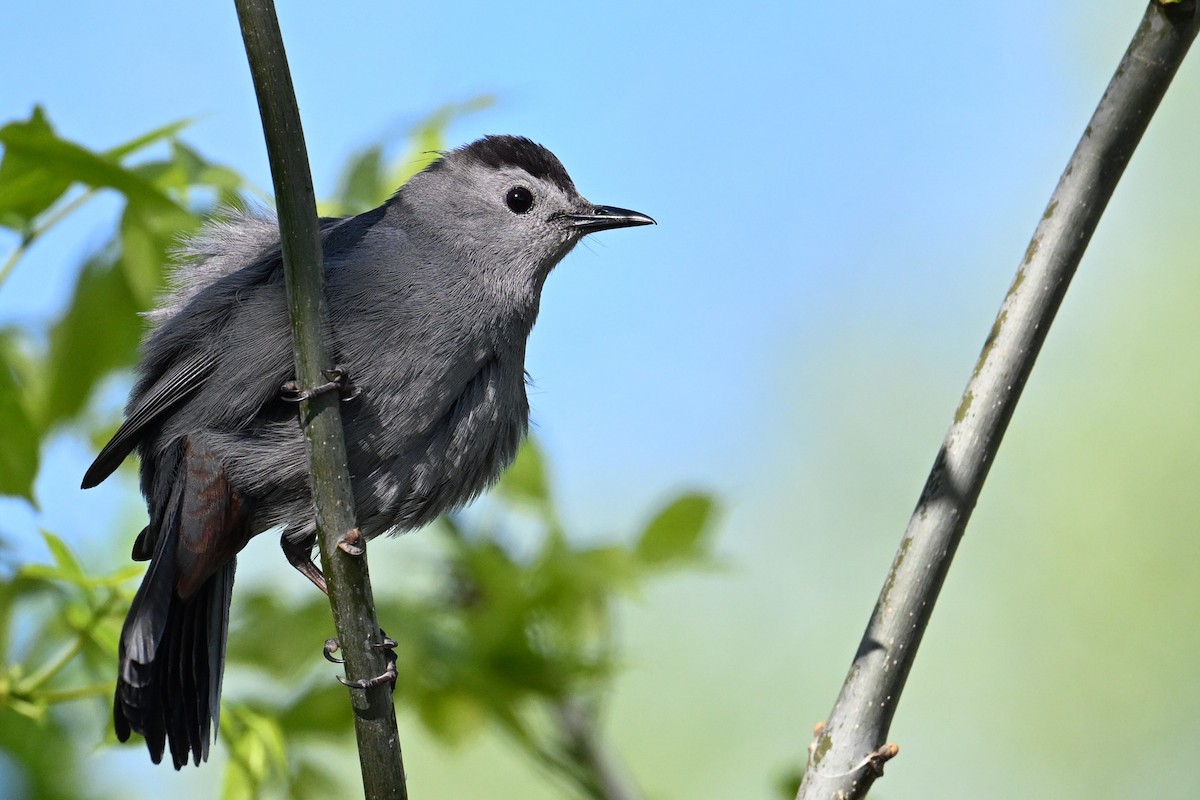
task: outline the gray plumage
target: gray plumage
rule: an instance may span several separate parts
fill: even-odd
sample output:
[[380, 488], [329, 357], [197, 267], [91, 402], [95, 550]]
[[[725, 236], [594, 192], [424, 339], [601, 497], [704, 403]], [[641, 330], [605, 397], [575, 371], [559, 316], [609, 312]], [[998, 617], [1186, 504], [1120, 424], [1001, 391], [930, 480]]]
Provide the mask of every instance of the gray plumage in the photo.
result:
[[[654, 222], [636, 212], [587, 203], [552, 153], [524, 138], [488, 137], [446, 155], [411, 180], [381, 207], [355, 217], [322, 220], [321, 231], [330, 314], [329, 347], [358, 394], [341, 406], [359, 528], [366, 537], [417, 528], [486, 489], [512, 459], [529, 423], [524, 371], [526, 341], [537, 317], [543, 283], [553, 268], [587, 232]], [[295, 375], [277, 225], [264, 215], [236, 214], [208, 225], [183, 250], [173, 290], [154, 313], [124, 423], [87, 472], [83, 486], [96, 485], [136, 447], [151, 521], [134, 544], [134, 558], [152, 561], [123, 629], [114, 717], [119, 738], [141, 732], [156, 763], [168, 743], [176, 768], [205, 759], [219, 711], [220, 683], [235, 555], [252, 536], [281, 525], [291, 546], [310, 550], [316, 539], [303, 438], [295, 405], [280, 399], [280, 386]]]

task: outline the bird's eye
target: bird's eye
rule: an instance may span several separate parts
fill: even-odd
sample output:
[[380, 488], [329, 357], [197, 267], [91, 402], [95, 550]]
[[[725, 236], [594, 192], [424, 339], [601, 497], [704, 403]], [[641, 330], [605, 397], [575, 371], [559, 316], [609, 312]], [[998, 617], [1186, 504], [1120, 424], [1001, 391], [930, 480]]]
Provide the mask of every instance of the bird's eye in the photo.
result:
[[522, 186], [517, 186], [508, 190], [505, 199], [506, 204], [511, 211], [518, 214], [524, 214], [528, 212], [533, 204], [533, 196], [530, 190]]

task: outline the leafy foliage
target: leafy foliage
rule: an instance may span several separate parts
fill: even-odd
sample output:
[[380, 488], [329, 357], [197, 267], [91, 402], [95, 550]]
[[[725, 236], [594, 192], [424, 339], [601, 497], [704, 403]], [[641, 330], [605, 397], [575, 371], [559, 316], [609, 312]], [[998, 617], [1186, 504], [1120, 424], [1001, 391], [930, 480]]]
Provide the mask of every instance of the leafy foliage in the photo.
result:
[[0, 449], [0, 494], [19, 495], [31, 499], [31, 490], [38, 466], [40, 433], [33, 410], [29, 402], [28, 384], [23, 385], [21, 376], [32, 374], [32, 365], [25, 364], [15, 330], [0, 331], [0, 419], [5, 419], [5, 443]]
[[[438, 537], [438, 554], [433, 567], [435, 580], [400, 597], [376, 599], [380, 620], [401, 620], [396, 654], [400, 677], [396, 689], [398, 707], [415, 709], [427, 729], [448, 743], [459, 742], [495, 724], [532, 758], [568, 780], [587, 797], [586, 768], [558, 732], [544, 724], [569, 702], [583, 702], [593, 715], [599, 714], [603, 695], [618, 666], [619, 647], [612, 625], [613, 604], [621, 594], [631, 592], [664, 567], [659, 558], [643, 558], [640, 545], [651, 531], [688, 546], [677, 551], [678, 563], [705, 563], [711, 559], [704, 531], [710, 528], [711, 504], [704, 502], [704, 513], [687, 516], [672, 513], [673, 503], [629, 542], [591, 547], [574, 546], [557, 521], [545, 474], [530, 480], [543, 461], [535, 444], [526, 444], [518, 467], [504, 477], [496, 494], [503, 499], [503, 512], [494, 524], [473, 522], [461, 516], [446, 518], [420, 535]], [[299, 605], [281, 600], [275, 592], [265, 589], [238, 596], [242, 624], [230, 640], [230, 661], [265, 669], [275, 681], [296, 681], [297, 664], [317, 665], [326, 681], [281, 701], [263, 701], [262, 707], [279, 720], [289, 740], [325, 740], [349, 737], [353, 728], [342, 687], [329, 683], [325, 665], [312, 659], [312, 642], [302, 637], [278, 637], [279, 628], [329, 630], [327, 602], [317, 594]], [[506, 525], [518, 520], [542, 530], [541, 547], [523, 559], [504, 545]], [[535, 499], [538, 510], [533, 521], [519, 502]], [[292, 775], [313, 766], [302, 761], [292, 767]], [[542, 485], [543, 494], [529, 495], [529, 485]]]
[[19, 234], [21, 243], [0, 267], [0, 288], [29, 246], [102, 190], [115, 190], [126, 202], [118, 232], [81, 268], [66, 313], [50, 327], [45, 344], [30, 332], [11, 329], [4, 332], [0, 353], [5, 358], [0, 378], [0, 409], [14, 410], [16, 450], [0, 458], [0, 490], [31, 500], [37, 460], [33, 442], [43, 439], [57, 425], [77, 418], [100, 379], [133, 363], [142, 325], [138, 313], [149, 309], [162, 284], [163, 269], [175, 240], [197, 228], [202, 207], [187, 205], [197, 189], [227, 202], [244, 188], [241, 179], [229, 169], [209, 163], [181, 144], [170, 147], [169, 157], [129, 166], [128, 159], [152, 145], [172, 141], [187, 122], [165, 126], [99, 154], [58, 136], [41, 108], [35, 108], [30, 118], [0, 127], [4, 155], [0, 163], [0, 224]]
[[[380, 619], [397, 621], [398, 706], [414, 710], [426, 728], [448, 744], [495, 725], [531, 758], [586, 797], [603, 797], [586, 741], [619, 665], [619, 643], [613, 627], [614, 604], [666, 570], [710, 563], [712, 500], [692, 493], [668, 502], [636, 533], [602, 545], [579, 546], [561, 522], [543, 453], [530, 442], [496, 488], [489, 511], [446, 517], [422, 535], [436, 541], [430, 579], [378, 602]], [[125, 202], [114, 236], [81, 265], [67, 311], [44, 331], [0, 329], [0, 418], [5, 420], [4, 448], [0, 448], [0, 492], [31, 500], [41, 441], [64, 424], [92, 437], [96, 423], [85, 414], [96, 385], [133, 365], [141, 325], [138, 312], [148, 309], [161, 286], [171, 246], [217, 204], [237, 204], [250, 188], [234, 171], [208, 160], [177, 138], [187, 122], [168, 125], [99, 154], [58, 136], [40, 107], [27, 119], [0, 127], [0, 223], [21, 237], [0, 272], [0, 289], [28, 247], [100, 191], [116, 191]], [[58, 535], [43, 534], [52, 563], [21, 565], [0, 584], [0, 749], [19, 765], [18, 796], [87, 797], [88, 788], [58, 754], [94, 745], [106, 727], [119, 630], [143, 565], [132, 565], [109, 575], [93, 575]], [[279, 630], [331, 630], [328, 601], [315, 592], [297, 604], [262, 586], [237, 592], [227, 668], [265, 676], [275, 691], [227, 693], [219, 735], [229, 756], [222, 784], [223, 797], [328, 797], [338, 789], [316, 750], [351, 744], [352, 716], [345, 689], [330, 679], [328, 664], [315, 658], [311, 636], [278, 636]], [[338, 196], [320, 205], [324, 214], [347, 214], [373, 207], [444, 148], [444, 128], [454, 117], [490, 105], [490, 97], [442, 108], [413, 130], [399, 159], [389, 160], [382, 144], [355, 155], [343, 173]], [[85, 726], [73, 725], [83, 698], [93, 698]], [[133, 163], [130, 159], [152, 145], [166, 155]], [[532, 552], [511, 542], [535, 540]]]

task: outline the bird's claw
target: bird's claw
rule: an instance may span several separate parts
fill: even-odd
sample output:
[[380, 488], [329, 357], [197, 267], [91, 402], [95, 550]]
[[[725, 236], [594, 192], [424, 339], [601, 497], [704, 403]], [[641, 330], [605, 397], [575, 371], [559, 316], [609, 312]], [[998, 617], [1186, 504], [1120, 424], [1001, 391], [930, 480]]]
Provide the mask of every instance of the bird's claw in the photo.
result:
[[395, 657], [393, 655], [389, 660], [386, 668], [383, 673], [372, 678], [350, 681], [340, 676], [336, 676], [338, 681], [349, 688], [368, 689], [376, 688], [389, 683], [393, 688], [398, 676], [395, 661]]
[[[387, 665], [383, 673], [371, 678], [350, 681], [340, 676], [336, 676], [338, 681], [349, 688], [370, 689], [389, 684], [394, 688], [398, 677], [396, 649], [397, 643], [380, 630], [381, 641], [372, 643], [373, 647], [386, 650]], [[326, 641], [325, 650], [325, 658], [336, 663], [342, 663], [343, 660], [332, 657], [332, 653], [338, 649], [338, 640], [334, 638]]]
[[344, 659], [332, 655], [340, 648], [340, 643], [337, 637], [333, 637], [326, 640], [323, 649], [323, 654], [326, 660], [332, 663], [339, 664], [344, 663]]
[[284, 382], [280, 388], [280, 399], [286, 402], [297, 403], [306, 400], [311, 400], [321, 395], [335, 390], [341, 393], [343, 402], [351, 400], [361, 395], [361, 389], [349, 382], [349, 372], [347, 368], [339, 365], [330, 370], [323, 370], [322, 374], [327, 379], [325, 383], [311, 389], [301, 389], [297, 381], [291, 380]]
[[361, 556], [364, 552], [361, 534], [357, 526], [344, 533], [337, 543], [337, 548], [351, 556]]

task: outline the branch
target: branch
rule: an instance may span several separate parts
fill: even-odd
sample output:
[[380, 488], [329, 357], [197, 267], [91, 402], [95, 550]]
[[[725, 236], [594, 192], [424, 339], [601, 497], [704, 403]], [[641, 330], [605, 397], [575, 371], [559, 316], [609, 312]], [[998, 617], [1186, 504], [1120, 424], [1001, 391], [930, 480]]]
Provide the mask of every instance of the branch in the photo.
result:
[[1195, 0], [1154, 0], [1149, 7], [1050, 200], [985, 344], [906, 530], [850, 670], [826, 725], [819, 726], [797, 800], [863, 797], [896, 749], [885, 742], [903, 687], [946, 574], [1018, 400], [1072, 276], [1119, 179], [1200, 27]]
[[[322, 338], [328, 320], [321, 247], [311, 177], [298, 109], [272, 0], [235, 0], [264, 128], [276, 196], [298, 386], [313, 389], [325, 381], [322, 372], [332, 365]], [[379, 675], [387, 668], [382, 650], [373, 646], [380, 638], [364, 548], [354, 556], [339, 548], [345, 538], [358, 539], [337, 392], [327, 392], [301, 404], [320, 552], [336, 629], [345, 654], [347, 675], [352, 681]], [[351, 690], [365, 795], [368, 799], [408, 797], [390, 686]]]
[[614, 757], [603, 744], [595, 728], [594, 713], [580, 701], [567, 698], [555, 703], [554, 711], [567, 753], [579, 768], [580, 788], [597, 800], [639, 800], [640, 796], [635, 787], [630, 783]]

